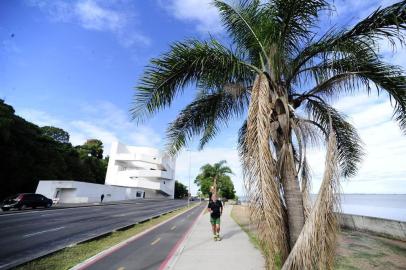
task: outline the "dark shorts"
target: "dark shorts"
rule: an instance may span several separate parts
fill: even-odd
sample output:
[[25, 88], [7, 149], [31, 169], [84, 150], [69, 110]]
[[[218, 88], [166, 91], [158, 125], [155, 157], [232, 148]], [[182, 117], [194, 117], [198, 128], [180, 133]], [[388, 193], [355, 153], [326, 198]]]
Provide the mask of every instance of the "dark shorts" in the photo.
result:
[[217, 224], [220, 225], [220, 217], [216, 218], [210, 217], [210, 223], [213, 225]]

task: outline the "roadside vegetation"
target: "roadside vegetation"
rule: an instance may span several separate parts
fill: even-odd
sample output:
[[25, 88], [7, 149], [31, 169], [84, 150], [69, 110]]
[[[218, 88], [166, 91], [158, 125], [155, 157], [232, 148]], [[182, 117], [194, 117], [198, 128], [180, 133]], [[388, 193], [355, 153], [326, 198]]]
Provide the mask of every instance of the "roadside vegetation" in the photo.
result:
[[[334, 269], [339, 270], [354, 270], [373, 269], [377, 270], [398, 269], [403, 269], [406, 264], [406, 243], [404, 242], [385, 238], [361, 232], [355, 231], [341, 230], [338, 236], [338, 242], [336, 248], [336, 255]], [[255, 225], [250, 222], [249, 215], [249, 211], [247, 206], [239, 205], [234, 205], [232, 210], [231, 215], [235, 222], [246, 232], [250, 239], [252, 244], [263, 252], [263, 248], [260, 245]]]
[[[49, 255], [14, 268], [16, 270], [67, 270], [93, 256], [113, 246], [154, 226], [178, 214], [180, 214], [188, 210], [188, 207], [184, 207], [179, 209], [142, 223], [137, 224], [127, 229], [121, 231], [117, 231], [97, 239], [81, 243], [72, 247], [68, 247]], [[193, 205], [189, 207], [195, 207]]]
[[69, 134], [60, 128], [49, 126], [40, 127], [18, 116], [12, 107], [0, 99], [0, 163], [3, 167], [0, 171], [0, 200], [6, 197], [17, 193], [28, 192], [35, 192], [39, 180], [70, 179], [79, 179], [94, 183], [104, 183], [108, 161], [108, 157], [103, 157], [103, 145], [101, 141], [96, 139], [90, 139], [82, 145], [74, 147], [69, 141]]
[[[200, 138], [199, 145], [201, 149], [234, 119], [240, 119], [239, 151], [250, 204], [250, 218], [256, 221], [259, 239], [266, 248], [266, 269], [278, 269], [281, 260], [283, 270], [324, 269], [333, 269], [338, 226], [334, 211], [339, 205], [340, 179], [355, 176], [364, 153], [361, 140], [355, 127], [347, 120], [346, 116], [335, 108], [333, 103], [344, 96], [360, 93], [386, 95], [390, 100], [393, 107], [393, 118], [406, 133], [406, 77], [403, 68], [386, 62], [381, 53], [386, 43], [392, 44], [393, 48], [406, 43], [406, 0], [384, 7], [379, 7], [363, 19], [353, 25], [336, 25], [320, 22], [321, 17], [334, 13], [334, 1], [316, 0], [273, 0], [267, 1], [251, 0], [229, 1], [214, 0], [213, 4], [218, 10], [229, 39], [218, 40], [213, 36], [206, 40], [190, 39], [172, 43], [168, 51], [150, 61], [136, 88], [132, 113], [139, 122], [169, 106], [183, 93], [196, 89], [195, 99], [185, 107], [167, 129], [168, 150], [173, 154], [177, 153], [196, 137]], [[310, 199], [311, 176], [306, 153], [308, 146], [326, 146], [325, 170], [318, 196], [312, 207]], [[222, 44], [223, 40], [229, 40], [230, 44]]]
[[218, 196], [224, 199], [235, 199], [236, 195], [235, 188], [230, 176], [233, 173], [230, 167], [227, 166], [227, 161], [223, 160], [213, 164], [206, 164], [200, 168], [200, 173], [195, 177], [194, 183], [199, 187], [199, 191], [203, 197], [209, 197], [209, 193], [217, 193]]
[[186, 186], [179, 181], [177, 179], [175, 182], [174, 198], [176, 199], [180, 199], [187, 198], [188, 196], [188, 190]]

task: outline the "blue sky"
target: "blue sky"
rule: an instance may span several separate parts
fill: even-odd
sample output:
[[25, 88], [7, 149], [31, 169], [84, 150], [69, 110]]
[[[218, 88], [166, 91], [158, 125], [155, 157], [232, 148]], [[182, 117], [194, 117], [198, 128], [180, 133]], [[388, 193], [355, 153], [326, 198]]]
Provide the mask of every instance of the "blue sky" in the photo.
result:
[[[193, 88], [188, 88], [183, 96], [178, 97], [171, 108], [157, 114], [139, 126], [130, 120], [129, 110], [135, 86], [148, 60], [168, 50], [170, 43], [192, 37], [207, 38], [209, 32], [223, 40], [227, 40], [216, 11], [207, 0], [151, 0], [147, 1], [113, 0], [80, 0], [70, 1], [56, 0], [52, 1], [34, 0], [19, 1], [5, 0], [0, 2], [0, 97], [13, 106], [18, 114], [39, 125], [54, 125], [69, 131], [72, 144], [80, 144], [89, 138], [99, 138], [105, 143], [107, 153], [111, 141], [118, 140], [128, 144], [153, 146], [162, 148], [165, 143], [165, 131], [167, 123], [174, 119], [176, 113], [194, 97]], [[395, 123], [391, 122], [391, 108], [385, 96], [379, 98], [362, 95], [357, 97], [346, 97], [336, 103], [337, 107], [349, 115], [350, 119], [358, 128], [366, 146], [367, 153], [358, 176], [351, 181], [342, 183], [344, 192], [391, 193], [406, 193], [404, 159], [406, 152], [406, 142]], [[177, 178], [187, 185], [189, 153], [192, 161], [191, 179], [197, 174], [199, 167], [206, 163], [226, 159], [235, 172], [233, 178], [238, 193], [243, 194], [241, 172], [235, 148], [237, 131], [242, 120], [234, 120], [203, 152], [198, 152], [192, 145], [191, 152], [180, 154], [177, 164]], [[334, 24], [338, 25], [349, 24], [370, 13], [375, 7], [389, 5], [391, 1], [335, 1], [336, 9], [332, 18], [324, 18], [322, 25]], [[323, 166], [324, 151], [320, 149], [310, 149], [310, 158], [315, 177], [313, 191], [317, 190]], [[381, 51], [389, 62], [405, 66], [406, 52], [400, 47], [394, 55], [384, 43]], [[197, 188], [192, 186], [193, 194]]]

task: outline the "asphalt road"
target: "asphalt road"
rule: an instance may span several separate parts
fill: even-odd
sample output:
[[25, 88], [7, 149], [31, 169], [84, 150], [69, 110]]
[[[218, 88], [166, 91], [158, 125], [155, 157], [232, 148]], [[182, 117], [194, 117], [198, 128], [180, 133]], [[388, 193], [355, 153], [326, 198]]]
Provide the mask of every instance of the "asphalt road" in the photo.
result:
[[188, 201], [180, 200], [141, 200], [131, 204], [121, 204], [72, 208], [44, 211], [30, 211], [12, 214], [0, 215], [0, 270], [8, 269], [14, 266], [31, 260], [62, 248], [127, 225], [133, 224], [151, 217], [186, 205]]
[[[176, 244], [188, 230], [199, 215], [200, 215], [206, 204], [202, 203], [201, 205], [194, 208], [140, 237], [121, 248], [110, 254], [85, 267], [81, 268], [81, 270], [98, 270], [103, 269], [107, 270], [111, 269], [114, 270], [118, 269], [127, 270], [158, 270], [160, 266], [165, 260]], [[207, 229], [210, 230], [209, 222]]]

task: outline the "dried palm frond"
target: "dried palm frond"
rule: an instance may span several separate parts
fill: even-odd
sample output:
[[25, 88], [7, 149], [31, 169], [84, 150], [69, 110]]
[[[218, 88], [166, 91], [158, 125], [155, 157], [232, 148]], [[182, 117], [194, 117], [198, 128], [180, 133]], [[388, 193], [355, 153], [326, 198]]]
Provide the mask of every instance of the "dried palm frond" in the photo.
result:
[[278, 257], [284, 261], [288, 253], [286, 234], [285, 215], [280, 196], [280, 188], [277, 179], [277, 174], [276, 163], [272, 155], [270, 148], [270, 126], [269, 115], [271, 114], [270, 93], [270, 88], [267, 77], [263, 74], [256, 77], [252, 91], [244, 142], [242, 157], [245, 178], [247, 182], [247, 188], [250, 204], [250, 208], [251, 220], [255, 221], [258, 230], [260, 241], [266, 252], [267, 265], [269, 269], [273, 269]]
[[303, 198], [303, 203], [305, 219], [306, 221], [309, 216], [311, 212], [312, 207], [312, 203], [310, 195], [311, 185], [311, 177], [309, 165], [307, 162], [307, 159], [305, 155], [304, 158], [300, 174], [301, 185], [301, 189]]
[[337, 227], [336, 215], [334, 212], [338, 203], [337, 192], [339, 189], [338, 154], [337, 150], [336, 137], [335, 133], [330, 131], [323, 179], [317, 199], [315, 204], [296, 243], [283, 266], [282, 270], [323, 269], [333, 269]]

